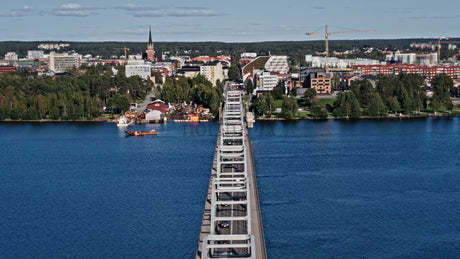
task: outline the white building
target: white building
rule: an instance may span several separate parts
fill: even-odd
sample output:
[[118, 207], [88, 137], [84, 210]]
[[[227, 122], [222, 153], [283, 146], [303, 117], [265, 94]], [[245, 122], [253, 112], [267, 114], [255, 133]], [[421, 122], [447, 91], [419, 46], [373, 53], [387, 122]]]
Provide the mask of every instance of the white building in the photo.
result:
[[49, 68], [51, 71], [58, 72], [64, 72], [79, 66], [78, 58], [78, 54], [61, 54], [51, 53], [49, 57]]
[[[380, 61], [376, 60], [359, 58], [357, 59], [340, 59], [336, 57], [331, 57], [328, 59], [329, 65], [329, 67], [334, 68], [338, 68], [342, 69], [351, 67], [354, 65], [373, 65], [380, 64]], [[307, 64], [314, 68], [318, 68], [325, 67], [326, 62], [326, 58], [318, 56], [306, 55], [305, 58]]]
[[257, 92], [262, 91], [271, 91], [278, 83], [278, 79], [279, 79], [278, 75], [272, 73], [267, 71], [254, 71], [255, 73], [255, 83]]
[[223, 83], [224, 76], [221, 62], [217, 61], [213, 62], [211, 62], [201, 66], [200, 69], [200, 74], [206, 77], [213, 85], [214, 86], [216, 86], [217, 80], [218, 80]]
[[427, 54], [405, 53], [398, 53], [390, 54], [386, 55], [386, 60], [389, 61], [393, 61], [400, 62], [403, 64], [412, 64], [429, 65], [436, 64], [437, 62], [437, 54], [438, 53], [435, 52]]
[[7, 52], [5, 55], [5, 60], [13, 61], [17, 61], [18, 59], [18, 55], [14, 52]]
[[27, 59], [43, 59], [44, 57], [44, 51], [42, 50], [29, 50], [27, 55]]
[[284, 74], [288, 73], [289, 69], [288, 62], [288, 57], [286, 56], [270, 56], [269, 60], [265, 63], [265, 70], [271, 72], [277, 72], [281, 74]]
[[253, 52], [246, 52], [241, 54], [241, 59], [248, 59], [252, 60], [256, 58], [257, 57], [257, 53]]
[[141, 77], [142, 79], [146, 80], [150, 79], [151, 75], [151, 67], [148, 63], [147, 65], [144, 60], [129, 60], [127, 65], [125, 67], [125, 73], [126, 77], [137, 76]]

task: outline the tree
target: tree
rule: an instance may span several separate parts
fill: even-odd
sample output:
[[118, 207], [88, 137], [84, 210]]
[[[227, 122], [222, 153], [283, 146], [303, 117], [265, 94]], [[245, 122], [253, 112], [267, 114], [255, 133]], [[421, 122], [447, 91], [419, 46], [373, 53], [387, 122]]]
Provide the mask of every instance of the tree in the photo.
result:
[[252, 95], [252, 94], [254, 90], [254, 86], [252, 80], [249, 79], [247, 82], [246, 86], [246, 90], [247, 94]]
[[230, 67], [228, 73], [229, 80], [234, 81], [240, 80], [241, 78], [241, 74], [239, 66], [235, 63], [233, 63]]
[[254, 112], [258, 115], [271, 115], [274, 111], [275, 107], [274, 106], [274, 100], [270, 93], [266, 93], [258, 96], [256, 100], [254, 101], [253, 106]]
[[297, 116], [298, 109], [298, 105], [296, 99], [294, 98], [283, 97], [283, 103], [281, 108], [281, 112], [280, 116], [283, 118], [287, 119], [291, 119]]
[[387, 114], [386, 106], [378, 93], [376, 93], [374, 97], [371, 100], [369, 104], [367, 112], [368, 112], [368, 115], [373, 116], [386, 116]]
[[284, 88], [282, 87], [280, 82], [278, 82], [278, 84], [272, 89], [271, 94], [275, 100], [279, 100], [283, 98], [284, 92]]
[[450, 98], [450, 92], [454, 90], [454, 86], [453, 79], [451, 78], [446, 74], [439, 74], [435, 76], [434, 76], [431, 82], [433, 89], [433, 95], [432, 100], [442, 105], [443, 103], [446, 107], [450, 107], [452, 106], [452, 102]]
[[317, 94], [316, 89], [312, 88], [308, 88], [308, 90], [307, 88], [304, 94], [304, 97], [306, 106], [309, 106], [311, 109], [311, 102], [315, 97]]
[[327, 118], [328, 114], [326, 110], [322, 107], [321, 103], [319, 100], [313, 99], [311, 103], [311, 116], [314, 118]]

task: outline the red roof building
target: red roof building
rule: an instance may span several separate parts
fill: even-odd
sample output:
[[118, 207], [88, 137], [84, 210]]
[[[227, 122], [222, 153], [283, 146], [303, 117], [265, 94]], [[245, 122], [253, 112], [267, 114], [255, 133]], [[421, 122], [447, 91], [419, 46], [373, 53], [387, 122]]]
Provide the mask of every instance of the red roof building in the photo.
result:
[[16, 68], [13, 66], [0, 66], [0, 74], [6, 72], [16, 72]]
[[427, 80], [431, 80], [435, 75], [444, 73], [453, 79], [460, 79], [460, 66], [431, 66], [423, 65], [401, 64], [392, 64], [388, 65], [357, 65], [353, 67], [360, 71], [362, 75], [376, 75], [380, 74], [389, 75], [397, 75], [401, 73], [412, 74], [418, 74], [424, 76]]
[[163, 113], [167, 113], [169, 110], [169, 105], [165, 104], [161, 102], [156, 102], [149, 104], [147, 107], [148, 110], [155, 110], [159, 111]]

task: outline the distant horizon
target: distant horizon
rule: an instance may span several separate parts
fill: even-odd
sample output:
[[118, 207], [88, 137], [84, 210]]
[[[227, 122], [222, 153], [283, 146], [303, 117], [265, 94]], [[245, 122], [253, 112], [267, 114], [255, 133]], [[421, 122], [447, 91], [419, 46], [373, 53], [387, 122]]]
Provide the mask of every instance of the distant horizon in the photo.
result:
[[[219, 43], [232, 44], [259, 43], [282, 42], [319, 42], [323, 42], [326, 40], [325, 39], [303, 40], [277, 40], [255, 41], [244, 41], [239, 42], [219, 41], [178, 41], [154, 41], [153, 40], [154, 44], [159, 43]], [[35, 43], [36, 42], [60, 42], [67, 43], [65, 42], [88, 43], [147, 43], [147, 41], [132, 41], [112, 40], [90, 41], [63, 40], [62, 40], [0, 40], [0, 43], [13, 42]], [[437, 41], [438, 38], [431, 38], [429, 37], [425, 38], [411, 37], [406, 38], [368, 38], [346, 39], [329, 39], [329, 42], [340, 41], [377, 41], [382, 40], [386, 41], [401, 40], [422, 40], [426, 41], [428, 40]], [[443, 43], [447, 43], [450, 41], [456, 41], [460, 40], [460, 36], [458, 37], [450, 37], [450, 40], [444, 40]]]
[[[389, 0], [384, 3], [362, 0], [319, 0], [265, 1], [260, 0], [248, 1], [244, 0], [222, 1], [205, 0], [194, 2], [179, 0], [169, 3], [158, 3], [146, 0], [138, 0], [134, 2], [119, 0], [103, 1], [77, 0], [45, 0], [38, 2], [35, 0], [5, 1], [0, 12], [0, 27], [2, 31], [0, 41], [52, 41], [57, 38], [61, 41], [84, 42], [144, 42], [148, 40], [148, 32], [151, 27], [153, 42], [218, 42], [231, 43], [322, 40], [324, 36], [317, 35], [309, 37], [305, 33], [323, 33], [327, 24], [329, 32], [340, 32], [330, 36], [330, 40], [431, 38], [446, 37], [460, 37], [458, 29], [460, 22], [460, 2], [445, 0], [439, 0], [435, 4], [427, 0], [411, 0], [403, 1]], [[349, 33], [349, 31], [363, 30], [362, 33]]]

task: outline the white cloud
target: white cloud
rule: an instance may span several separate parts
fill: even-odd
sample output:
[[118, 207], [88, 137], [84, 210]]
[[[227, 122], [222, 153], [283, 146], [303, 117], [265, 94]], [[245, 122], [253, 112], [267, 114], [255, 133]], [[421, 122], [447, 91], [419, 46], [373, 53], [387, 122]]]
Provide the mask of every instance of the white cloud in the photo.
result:
[[0, 17], [23, 17], [28, 14], [35, 12], [35, 10], [33, 7], [26, 5], [21, 8], [13, 9], [12, 8], [9, 12], [0, 14]]
[[50, 13], [56, 16], [69, 16], [84, 17], [97, 14], [94, 10], [101, 9], [100, 7], [84, 7], [77, 3], [67, 3], [69, 4], [65, 4], [61, 5], [61, 7], [53, 9]]

